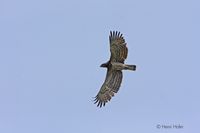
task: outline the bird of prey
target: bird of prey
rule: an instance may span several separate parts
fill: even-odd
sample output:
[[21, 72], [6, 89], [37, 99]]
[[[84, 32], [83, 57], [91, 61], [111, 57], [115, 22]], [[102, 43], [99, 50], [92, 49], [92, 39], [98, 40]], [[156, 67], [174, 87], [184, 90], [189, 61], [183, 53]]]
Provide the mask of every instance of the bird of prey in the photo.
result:
[[117, 93], [120, 87], [122, 81], [123, 73], [122, 75], [122, 70], [130, 70], [135, 71], [136, 69], [136, 65], [130, 65], [124, 64], [125, 59], [127, 58], [128, 50], [125, 40], [120, 32], [110, 31], [109, 41], [110, 45], [110, 49], [111, 55], [109, 61], [108, 61], [100, 66], [101, 67], [107, 68], [107, 72], [105, 80], [100, 90], [96, 96], [94, 100], [96, 102], [93, 104], [97, 104], [97, 107], [100, 107], [105, 106], [106, 103], [111, 100], [115, 93]]

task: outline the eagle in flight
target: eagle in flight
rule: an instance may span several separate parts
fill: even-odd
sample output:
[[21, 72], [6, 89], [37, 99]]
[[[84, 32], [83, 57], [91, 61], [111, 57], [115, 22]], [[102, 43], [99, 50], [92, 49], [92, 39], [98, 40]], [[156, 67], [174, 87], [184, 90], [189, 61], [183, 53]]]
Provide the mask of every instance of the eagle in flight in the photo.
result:
[[96, 96], [94, 101], [96, 102], [93, 104], [97, 104], [97, 107], [100, 107], [105, 106], [106, 103], [111, 100], [115, 93], [117, 93], [120, 87], [122, 81], [123, 73], [122, 75], [122, 70], [130, 70], [135, 71], [136, 69], [136, 65], [130, 65], [124, 64], [125, 59], [127, 58], [128, 50], [125, 40], [120, 32], [114, 31], [112, 32], [110, 31], [109, 41], [110, 45], [110, 49], [111, 55], [109, 61], [105, 63], [100, 66], [101, 67], [107, 68], [107, 72], [105, 80], [100, 90]]

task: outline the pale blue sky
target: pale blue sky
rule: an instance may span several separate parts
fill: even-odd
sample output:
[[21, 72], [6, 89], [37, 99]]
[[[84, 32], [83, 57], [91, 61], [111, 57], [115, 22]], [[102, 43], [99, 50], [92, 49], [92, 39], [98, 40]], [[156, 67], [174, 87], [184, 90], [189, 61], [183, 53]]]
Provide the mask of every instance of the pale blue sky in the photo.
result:
[[[121, 133], [154, 133], [158, 132], [167, 133], [194, 133], [200, 132], [199, 126], [200, 120], [200, 81], [200, 64], [199, 60], [200, 54], [200, 9], [198, 0], [168, 0], [164, 1], [158, 0], [125, 0], [121, 1], [115, 0], [86, 0], [82, 1], [74, 0], [34, 0], [30, 1], [24, 0], [0, 0], [0, 133], [7, 133]], [[99, 67], [100, 65], [108, 60], [110, 55], [109, 51], [108, 36], [110, 30], [117, 30], [123, 33], [129, 48], [129, 54], [126, 63], [131, 64], [137, 64], [137, 72], [124, 72], [124, 77], [120, 91], [104, 108], [97, 108], [93, 103], [92, 99], [97, 93], [105, 78], [106, 70]], [[169, 125], [176, 124], [184, 125], [184, 129], [156, 129], [157, 124]]]

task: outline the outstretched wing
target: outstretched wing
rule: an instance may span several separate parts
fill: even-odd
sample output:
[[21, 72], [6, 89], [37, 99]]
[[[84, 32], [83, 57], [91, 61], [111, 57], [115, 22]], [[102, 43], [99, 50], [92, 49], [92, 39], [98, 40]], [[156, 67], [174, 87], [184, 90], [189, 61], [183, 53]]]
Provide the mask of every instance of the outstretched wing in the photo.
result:
[[114, 31], [112, 32], [110, 32], [109, 40], [110, 42], [110, 48], [111, 54], [110, 61], [113, 62], [117, 62], [124, 63], [124, 61], [127, 57], [128, 52], [128, 48], [126, 46], [125, 39], [124, 39], [122, 34], [121, 33], [116, 31], [116, 32]]
[[97, 108], [98, 106], [102, 107], [102, 105], [105, 106], [106, 102], [110, 101], [111, 99], [114, 95], [114, 93], [117, 93], [120, 87], [122, 80], [123, 74], [122, 76], [122, 71], [116, 70], [109, 70], [108, 68], [106, 78], [100, 90], [95, 98], [95, 105], [97, 102]]

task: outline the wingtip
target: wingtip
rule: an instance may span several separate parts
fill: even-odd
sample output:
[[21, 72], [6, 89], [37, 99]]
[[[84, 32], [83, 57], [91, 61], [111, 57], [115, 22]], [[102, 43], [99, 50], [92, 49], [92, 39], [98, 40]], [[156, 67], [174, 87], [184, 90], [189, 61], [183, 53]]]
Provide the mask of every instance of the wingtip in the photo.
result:
[[109, 34], [110, 41], [112, 39], [113, 35], [113, 31], [110, 30], [110, 36]]
[[123, 38], [123, 34], [119, 31], [114, 31], [116, 30], [112, 31], [110, 29], [110, 38], [114, 37], [118, 37]]
[[98, 105], [96, 106], [100, 108], [105, 106], [106, 102], [101, 102], [103, 101], [99, 100], [97, 96], [93, 97], [95, 99], [93, 100], [95, 105], [96, 104]]

